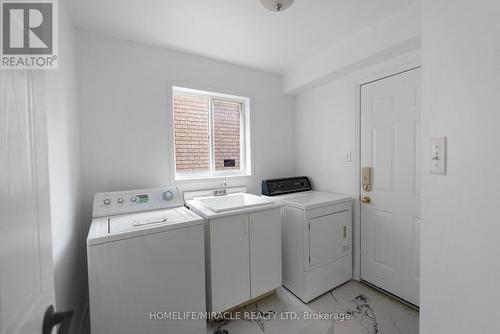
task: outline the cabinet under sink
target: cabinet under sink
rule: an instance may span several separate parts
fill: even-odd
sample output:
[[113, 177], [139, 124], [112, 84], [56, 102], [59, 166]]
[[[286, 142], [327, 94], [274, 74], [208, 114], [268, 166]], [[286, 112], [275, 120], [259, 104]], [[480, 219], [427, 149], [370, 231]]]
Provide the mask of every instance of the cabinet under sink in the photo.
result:
[[281, 286], [281, 221], [280, 208], [250, 213], [208, 220], [206, 238], [209, 242], [206, 249], [208, 256], [207, 268], [208, 304], [210, 310], [216, 312], [224, 311], [258, 297]]
[[232, 211], [227, 211], [223, 214], [211, 211], [195, 200], [187, 201], [188, 206], [206, 219], [205, 228], [207, 310], [211, 312], [220, 312], [232, 309], [271, 292], [282, 285], [281, 244], [281, 205], [271, 202], [261, 206], [250, 207], [244, 212], [239, 209], [236, 214]]

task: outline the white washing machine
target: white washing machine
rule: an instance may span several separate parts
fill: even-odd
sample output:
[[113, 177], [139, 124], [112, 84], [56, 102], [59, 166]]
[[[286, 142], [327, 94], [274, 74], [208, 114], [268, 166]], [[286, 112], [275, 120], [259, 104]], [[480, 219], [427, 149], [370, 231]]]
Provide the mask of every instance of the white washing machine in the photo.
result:
[[204, 229], [203, 219], [183, 206], [184, 202], [182, 192], [176, 186], [152, 189], [101, 193], [95, 194], [93, 208], [93, 218], [87, 240], [91, 334], [183, 333], [188, 334], [206, 332], [206, 322], [202, 319], [187, 319], [181, 320], [167, 319], [169, 314], [173, 317], [184, 316], [186, 312], [205, 312], [206, 307], [205, 296]]
[[351, 235], [352, 225], [352, 198], [347, 195], [313, 191], [308, 177], [291, 177], [293, 178], [272, 179], [262, 181], [262, 194], [284, 205], [282, 212], [282, 250], [283, 286], [306, 303], [340, 285], [352, 279], [352, 239]]

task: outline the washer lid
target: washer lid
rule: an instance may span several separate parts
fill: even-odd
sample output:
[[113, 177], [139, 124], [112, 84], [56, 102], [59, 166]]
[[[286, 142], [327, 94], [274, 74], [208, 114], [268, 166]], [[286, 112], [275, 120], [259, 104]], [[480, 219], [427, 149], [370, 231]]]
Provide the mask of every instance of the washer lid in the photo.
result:
[[111, 234], [118, 233], [145, 227], [153, 227], [156, 225], [178, 223], [186, 220], [186, 217], [182, 215], [177, 210], [157, 210], [155, 211], [145, 212], [112, 217], [109, 218], [109, 233]]
[[314, 191], [308, 191], [304, 192], [285, 195], [275, 196], [272, 198], [281, 201], [287, 205], [305, 210], [346, 202], [352, 200], [349, 195], [334, 193], [329, 193]]
[[161, 232], [203, 224], [203, 219], [193, 212], [184, 207], [177, 208], [157, 210], [107, 217], [103, 217], [93, 218], [87, 239], [87, 245], [89, 246], [148, 235]]

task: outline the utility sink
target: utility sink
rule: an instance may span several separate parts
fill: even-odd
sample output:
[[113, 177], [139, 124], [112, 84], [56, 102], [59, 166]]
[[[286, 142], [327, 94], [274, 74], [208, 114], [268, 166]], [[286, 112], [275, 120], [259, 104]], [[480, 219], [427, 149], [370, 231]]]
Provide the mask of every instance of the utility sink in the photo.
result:
[[195, 198], [195, 200], [199, 201], [202, 205], [216, 213], [224, 212], [228, 211], [273, 204], [273, 202], [258, 196], [246, 193], [236, 193], [234, 194], [230, 194], [218, 197], [211, 196], [209, 197], [205, 197]]

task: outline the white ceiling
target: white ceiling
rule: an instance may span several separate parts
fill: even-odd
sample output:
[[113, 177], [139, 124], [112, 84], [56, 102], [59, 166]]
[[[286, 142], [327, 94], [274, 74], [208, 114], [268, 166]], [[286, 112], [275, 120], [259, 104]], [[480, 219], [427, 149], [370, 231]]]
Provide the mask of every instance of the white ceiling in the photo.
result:
[[418, 0], [298, 0], [286, 11], [278, 13], [268, 11], [261, 4], [259, 0], [69, 0], [76, 26], [116, 37], [192, 53], [224, 61], [278, 73], [282, 73], [321, 51], [388, 16]]

